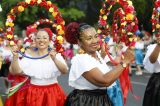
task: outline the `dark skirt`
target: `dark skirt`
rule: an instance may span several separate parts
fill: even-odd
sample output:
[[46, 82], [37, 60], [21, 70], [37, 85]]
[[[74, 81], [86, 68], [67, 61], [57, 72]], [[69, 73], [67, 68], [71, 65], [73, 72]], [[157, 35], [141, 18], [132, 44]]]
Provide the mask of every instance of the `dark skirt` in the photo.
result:
[[111, 102], [107, 94], [106, 95], [106, 90], [98, 90], [100, 89], [96, 90], [79, 90], [75, 89], [77, 90], [72, 91], [67, 98], [66, 103], [65, 101], [65, 106], [112, 106]]
[[9, 61], [8, 63], [2, 64], [2, 66], [0, 72], [0, 77], [7, 77], [9, 72], [9, 68], [11, 63]]
[[149, 80], [148, 84], [146, 88], [146, 90], [144, 96], [143, 102], [143, 106], [160, 106], [160, 73], [153, 73], [150, 79]]

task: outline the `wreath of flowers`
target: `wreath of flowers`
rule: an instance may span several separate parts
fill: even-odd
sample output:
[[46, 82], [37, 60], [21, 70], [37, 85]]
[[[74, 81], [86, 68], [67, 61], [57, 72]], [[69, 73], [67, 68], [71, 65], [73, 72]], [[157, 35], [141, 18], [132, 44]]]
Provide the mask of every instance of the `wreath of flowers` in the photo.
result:
[[159, 37], [160, 35], [160, 19], [159, 21], [160, 17], [160, 0], [157, 0], [154, 5], [154, 7], [151, 20], [152, 24], [152, 32], [156, 35], [154, 36]]
[[[108, 36], [108, 33], [106, 32], [110, 31], [110, 28], [108, 23], [107, 22], [108, 16], [110, 13], [110, 11], [113, 5], [117, 3], [118, 3], [123, 7], [124, 11], [121, 9], [117, 9], [119, 10], [115, 11], [114, 20], [112, 26], [112, 34], [110, 35], [113, 35], [113, 39], [116, 39], [117, 36], [115, 35], [121, 35], [120, 38], [121, 42], [123, 42], [127, 43], [126, 40], [128, 37], [127, 35], [132, 33], [133, 36], [134, 34], [134, 33], [138, 28], [138, 21], [135, 15], [134, 16], [135, 11], [131, 1], [129, 0], [125, 1], [127, 0], [105, 0], [104, 2], [103, 0], [102, 9], [100, 11], [99, 21], [98, 22], [99, 26], [98, 31], [99, 35], [103, 35]], [[119, 17], [121, 18], [120, 21], [121, 22], [119, 27], [118, 29], [117, 21]]]
[[13, 33], [14, 35], [14, 21], [16, 18], [16, 14], [23, 12], [24, 10], [30, 6], [39, 6], [43, 7], [51, 13], [54, 18], [54, 22], [56, 26], [55, 25], [56, 29], [57, 35], [56, 39], [54, 43], [58, 52], [62, 52], [61, 51], [63, 40], [64, 31], [65, 27], [64, 26], [65, 22], [62, 17], [59, 11], [58, 12], [58, 7], [53, 4], [52, 3], [51, 1], [41, 0], [26, 0], [23, 2], [19, 2], [15, 7], [11, 9], [7, 16], [7, 19], [5, 24], [6, 26], [6, 34], [7, 38], [10, 42], [10, 45], [14, 45], [14, 38]]

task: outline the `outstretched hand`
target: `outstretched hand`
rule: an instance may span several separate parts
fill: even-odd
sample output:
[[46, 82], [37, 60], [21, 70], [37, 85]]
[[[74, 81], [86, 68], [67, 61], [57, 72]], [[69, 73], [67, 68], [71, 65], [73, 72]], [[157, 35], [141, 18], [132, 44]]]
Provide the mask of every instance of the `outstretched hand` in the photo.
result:
[[130, 63], [134, 60], [135, 56], [134, 51], [133, 49], [128, 48], [124, 54], [124, 59], [125, 63], [129, 64]]

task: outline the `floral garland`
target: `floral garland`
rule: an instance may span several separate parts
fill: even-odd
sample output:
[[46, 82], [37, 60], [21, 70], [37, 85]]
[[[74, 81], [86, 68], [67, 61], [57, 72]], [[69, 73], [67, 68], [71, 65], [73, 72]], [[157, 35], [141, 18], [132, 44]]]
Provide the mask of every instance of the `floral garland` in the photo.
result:
[[[125, 42], [128, 37], [127, 35], [131, 33], [132, 33], [133, 36], [134, 34], [134, 33], [138, 28], [138, 21], [135, 15], [134, 16], [135, 11], [131, 1], [129, 0], [107, 0], [105, 1], [104, 1], [102, 5], [102, 9], [100, 11], [99, 22], [98, 20], [99, 27], [98, 32], [101, 36], [102, 35], [108, 36], [108, 31], [110, 31], [110, 30], [109, 26], [107, 22], [108, 16], [110, 13], [110, 11], [113, 5], [117, 3], [118, 3], [123, 7], [124, 11], [123, 13], [122, 10], [118, 9], [116, 13], [115, 11], [116, 14], [120, 15], [121, 21], [120, 21], [121, 23], [119, 29], [119, 31], [118, 31], [115, 23], [113, 21], [112, 28], [112, 34], [110, 35], [113, 35], [113, 39], [116, 39], [117, 36], [114, 35], [118, 34], [114, 32], [119, 32], [118, 36], [119, 35], [123, 35], [124, 36], [120, 36], [121, 42], [123, 42], [128, 43], [126, 42]], [[117, 15], [114, 15], [116, 16], [116, 20], [117, 18], [118, 20]]]
[[157, 0], [155, 3], [152, 15], [152, 20], [151, 18], [152, 26], [152, 32], [156, 35], [154, 36], [159, 37], [160, 35], [160, 20], [159, 22], [160, 14], [160, 0]]
[[6, 26], [6, 34], [7, 38], [10, 42], [10, 45], [14, 45], [14, 35], [13, 37], [14, 31], [14, 22], [13, 22], [16, 18], [16, 14], [23, 12], [26, 9], [24, 8], [28, 8], [28, 6], [39, 6], [43, 7], [51, 13], [54, 18], [54, 22], [56, 26], [55, 25], [56, 29], [57, 35], [56, 39], [55, 44], [57, 51], [61, 52], [62, 50], [61, 51], [63, 40], [64, 31], [65, 27], [64, 26], [65, 22], [62, 17], [59, 11], [58, 12], [58, 8], [53, 4], [52, 3], [51, 1], [41, 0], [25, 0], [25, 2], [19, 2], [15, 7], [11, 9], [7, 16], [7, 19], [5, 24]]
[[[125, 16], [124, 12], [122, 8], [118, 8], [114, 13], [112, 27], [112, 35], [114, 39], [115, 42], [118, 42], [118, 35], [123, 36], [123, 35], [125, 31], [126, 30], [123, 30], [125, 26], [124, 27], [124, 23], [123, 23], [125, 19], [124, 16]], [[118, 23], [120, 23], [120, 27], [118, 27]], [[118, 20], [119, 19], [121, 20]]]

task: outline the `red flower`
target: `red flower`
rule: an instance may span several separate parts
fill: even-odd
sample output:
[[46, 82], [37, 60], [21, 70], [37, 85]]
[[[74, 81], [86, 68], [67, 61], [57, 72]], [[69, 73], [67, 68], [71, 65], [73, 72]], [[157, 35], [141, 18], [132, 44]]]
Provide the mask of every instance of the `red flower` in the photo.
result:
[[102, 26], [106, 26], [107, 24], [107, 22], [105, 20], [101, 19], [100, 18], [99, 24]]
[[128, 6], [128, 7], [124, 9], [126, 10], [124, 10], [126, 14], [131, 13], [135, 12], [134, 11], [134, 7], [132, 6]]
[[160, 0], [156, 2], [155, 3], [156, 8], [159, 7], [160, 7]]

